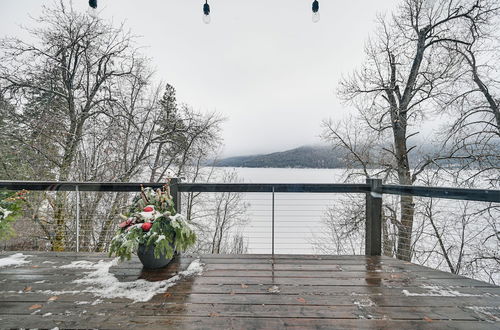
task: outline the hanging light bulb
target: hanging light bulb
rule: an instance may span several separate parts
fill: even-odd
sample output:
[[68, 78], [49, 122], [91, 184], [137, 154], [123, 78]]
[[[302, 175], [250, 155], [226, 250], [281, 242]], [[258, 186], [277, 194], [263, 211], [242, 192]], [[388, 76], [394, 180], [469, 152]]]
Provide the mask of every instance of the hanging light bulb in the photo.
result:
[[211, 22], [210, 11], [210, 7], [208, 3], [208, 0], [206, 0], [205, 4], [203, 6], [203, 21], [205, 24], [209, 24]]
[[312, 4], [312, 19], [313, 23], [315, 23], [319, 22], [320, 18], [319, 7], [319, 2], [316, 0], [314, 0]]
[[93, 8], [94, 9], [98, 8], [97, 7], [97, 0], [89, 0], [89, 6]]

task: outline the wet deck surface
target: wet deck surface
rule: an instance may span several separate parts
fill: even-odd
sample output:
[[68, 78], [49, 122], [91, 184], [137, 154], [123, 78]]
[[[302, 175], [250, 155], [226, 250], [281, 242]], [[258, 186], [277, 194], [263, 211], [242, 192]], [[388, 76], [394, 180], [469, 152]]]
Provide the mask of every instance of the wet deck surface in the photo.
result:
[[[27, 264], [0, 268], [0, 328], [103, 328], [244, 329], [312, 328], [319, 329], [345, 328], [352, 329], [378, 328], [396, 329], [444, 329], [448, 328], [479, 329], [500, 329], [500, 287], [385, 257], [343, 256], [277, 256], [273, 259], [268, 255], [207, 255], [199, 258], [204, 265], [203, 274], [181, 278], [175, 285], [146, 302], [134, 302], [126, 298], [105, 298], [89, 283], [74, 283], [96, 270], [81, 268], [59, 268], [74, 261], [107, 262], [113, 260], [101, 254], [49, 253], [25, 252]], [[108, 273], [99, 275], [115, 277], [121, 282], [131, 282], [141, 279], [152, 281], [164, 280], [187, 268], [195, 258], [180, 257], [162, 271], [144, 271], [137, 258], [111, 267]], [[0, 258], [9, 257], [12, 253], [0, 253]]]

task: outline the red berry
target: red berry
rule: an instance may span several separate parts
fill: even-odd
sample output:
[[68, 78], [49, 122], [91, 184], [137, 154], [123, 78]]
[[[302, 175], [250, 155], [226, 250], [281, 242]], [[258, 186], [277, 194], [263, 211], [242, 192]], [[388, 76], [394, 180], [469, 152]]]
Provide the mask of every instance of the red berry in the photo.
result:
[[144, 208], [143, 211], [146, 212], [153, 212], [154, 210], [154, 208], [150, 206], [148, 206]]
[[152, 225], [152, 223], [148, 222], [144, 223], [143, 223], [141, 227], [144, 231], [149, 231], [151, 229]]

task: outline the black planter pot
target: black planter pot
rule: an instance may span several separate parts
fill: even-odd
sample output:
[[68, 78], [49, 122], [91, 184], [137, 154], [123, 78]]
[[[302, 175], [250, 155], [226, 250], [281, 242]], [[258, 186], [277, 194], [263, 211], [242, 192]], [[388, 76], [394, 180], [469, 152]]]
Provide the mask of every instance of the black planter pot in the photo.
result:
[[155, 258], [154, 253], [154, 245], [147, 246], [144, 244], [139, 244], [137, 253], [139, 258], [144, 267], [148, 269], [155, 269], [162, 268], [168, 265], [173, 258], [166, 258], [164, 254], [160, 255], [160, 258]]

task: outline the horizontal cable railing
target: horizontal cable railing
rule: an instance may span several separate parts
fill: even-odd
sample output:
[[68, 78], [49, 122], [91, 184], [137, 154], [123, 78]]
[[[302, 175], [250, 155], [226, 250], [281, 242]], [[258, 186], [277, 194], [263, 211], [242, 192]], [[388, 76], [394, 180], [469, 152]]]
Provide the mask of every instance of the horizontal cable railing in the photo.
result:
[[[182, 183], [173, 178], [173, 185], [178, 184], [180, 192], [272, 192], [274, 187], [274, 192], [296, 192], [339, 193], [343, 192], [350, 193], [363, 193], [370, 192], [370, 186], [367, 184], [272, 184], [266, 183], [262, 184], [254, 183]], [[141, 186], [147, 187], [158, 188], [162, 187], [165, 183], [138, 183], [72, 182], [26, 181], [0, 181], [0, 189], [14, 190], [55, 191], [75, 191], [78, 185], [80, 191], [123, 192], [134, 192], [139, 190]], [[498, 202], [500, 201], [500, 190], [477, 189], [445, 187], [412, 186], [404, 185], [392, 185], [382, 184], [382, 193], [386, 194], [407, 195], [453, 199]]]
[[[197, 225], [199, 240], [197, 250], [210, 253], [346, 254], [388, 255], [435, 268], [462, 274], [498, 283], [500, 256], [500, 227], [498, 223], [500, 206], [500, 190], [394, 185], [388, 185], [377, 179], [369, 179], [366, 183], [352, 184], [184, 183], [172, 178], [170, 185], [176, 207]], [[55, 225], [50, 217], [48, 200], [60, 193], [65, 194], [66, 215], [67, 249], [79, 251], [106, 251], [120, 221], [120, 214], [126, 212], [127, 206], [142, 187], [161, 188], [165, 183], [32, 182], [16, 181], [0, 181], [0, 189], [15, 190], [29, 190], [38, 209], [18, 221], [22, 230], [16, 244], [2, 247], [48, 249]], [[232, 209], [230, 225], [221, 225], [220, 211], [215, 205], [227, 205]], [[215, 227], [223, 226], [224, 237], [217, 236]], [[488, 271], [478, 270], [486, 264]]]

